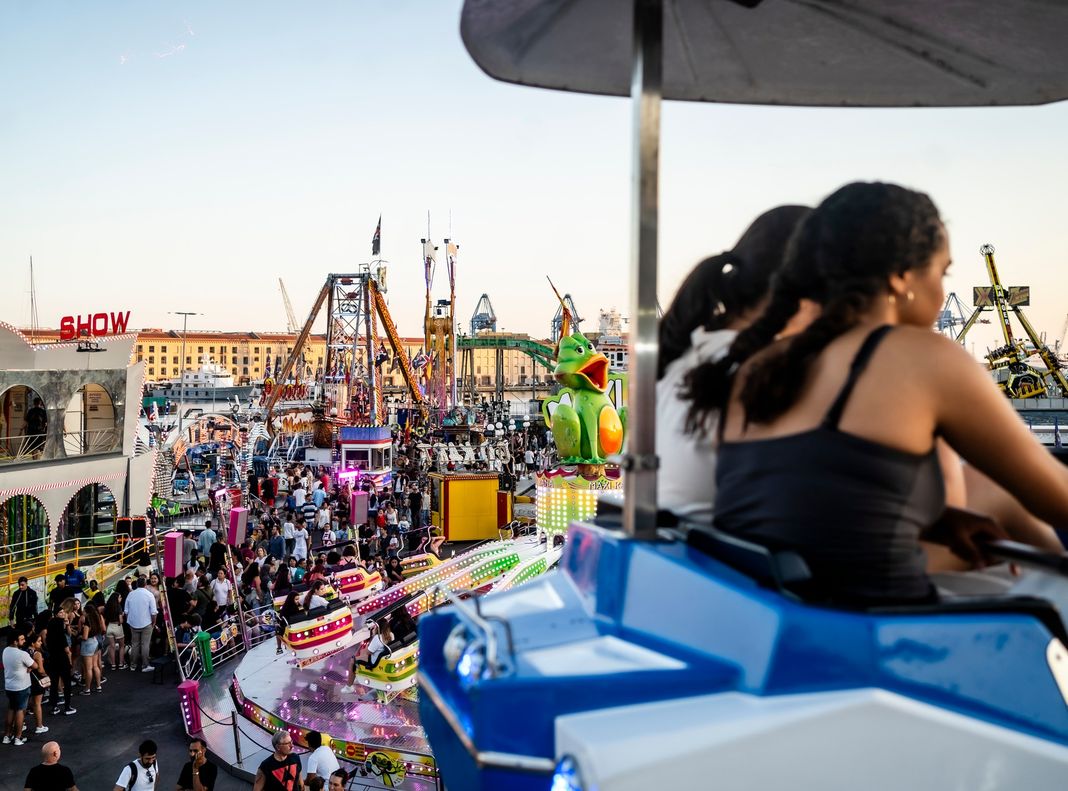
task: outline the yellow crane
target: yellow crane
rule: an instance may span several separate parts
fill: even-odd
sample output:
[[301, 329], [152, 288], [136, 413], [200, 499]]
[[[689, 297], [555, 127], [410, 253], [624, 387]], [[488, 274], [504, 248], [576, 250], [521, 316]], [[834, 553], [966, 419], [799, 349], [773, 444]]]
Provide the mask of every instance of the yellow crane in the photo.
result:
[[[1000, 388], [1012, 398], [1032, 398], [1046, 395], [1048, 388], [1047, 380], [1051, 378], [1063, 394], [1068, 396], [1068, 382], [1065, 378], [1060, 360], [1034, 329], [1022, 309], [1030, 304], [1030, 289], [1025, 286], [1005, 287], [1000, 278], [994, 257], [994, 246], [987, 244], [980, 247], [990, 282], [990, 286], [978, 286], [973, 289], [973, 302], [975, 309], [957, 336], [957, 341], [963, 341], [965, 335], [984, 311], [995, 311], [1005, 344], [990, 351], [986, 355], [988, 368], [1005, 371], [1005, 378], [998, 382]], [[1014, 337], [1009, 314], [1015, 316], [1031, 344], [1030, 349], [1023, 340]], [[1027, 361], [1037, 355], [1045, 367], [1045, 372], [1030, 365]]]

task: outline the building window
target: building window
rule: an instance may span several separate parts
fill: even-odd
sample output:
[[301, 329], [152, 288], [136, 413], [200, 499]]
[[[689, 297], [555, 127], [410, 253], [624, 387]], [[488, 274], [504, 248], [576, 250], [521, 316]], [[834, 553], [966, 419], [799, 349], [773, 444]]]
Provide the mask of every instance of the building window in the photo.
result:
[[149, 352], [154, 352], [154, 345], [150, 345], [149, 348]]
[[[155, 357], [154, 359], [154, 355], [150, 355], [149, 358], [149, 363], [154, 363]], [[151, 351], [151, 346], [150, 349]]]
[[[232, 365], [236, 365], [238, 360], [236, 356], [232, 357]], [[247, 362], [247, 357], [246, 360]]]
[[[247, 366], [249, 362], [249, 357], [244, 355], [243, 360], [243, 364]], [[247, 373], [247, 368], [245, 372]]]
[[198, 354], [203, 354], [204, 352], [204, 348], [203, 346], [199, 346], [198, 349]]
[[137, 362], [141, 362], [143, 360], [143, 356], [139, 353], [137, 355]]
[[165, 346], [161, 346], [161, 352], [165, 352], [167, 351], [167, 347], [164, 345]]
[[173, 369], [173, 375], [176, 376], [179, 374], [179, 370], [177, 367]]
[[188, 355], [185, 359], [185, 361], [187, 365], [191, 364], [191, 357], [189, 356]]
[[213, 346], [209, 346], [209, 353], [212, 354], [215, 352], [215, 347]]
[[150, 375], [155, 375], [155, 371], [154, 367], [150, 367], [148, 372], [149, 372]]
[[246, 365], [244, 368], [243, 366], [243, 373], [247, 375], [248, 373], [249, 375], [249, 369]]
[[237, 354], [238, 350], [238, 347], [234, 346], [232, 346], [231, 349], [231, 353], [233, 354]]
[[138, 343], [137, 348], [138, 353], [144, 352], [143, 351], [143, 347], [140, 343], [139, 345]]

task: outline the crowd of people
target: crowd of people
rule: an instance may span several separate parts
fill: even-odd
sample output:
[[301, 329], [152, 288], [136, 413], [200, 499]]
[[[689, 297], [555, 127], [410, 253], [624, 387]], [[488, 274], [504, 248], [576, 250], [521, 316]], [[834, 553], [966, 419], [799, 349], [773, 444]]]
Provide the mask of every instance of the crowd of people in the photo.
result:
[[[58, 741], [48, 741], [41, 748], [41, 762], [30, 769], [23, 784], [25, 791], [78, 791], [75, 773], [71, 768], [61, 763], [62, 751]], [[158, 791], [161, 785], [162, 770], [157, 760], [158, 747], [155, 741], [148, 739], [139, 744], [137, 757], [125, 764], [119, 772], [113, 786], [114, 791]], [[176, 776], [175, 791], [213, 791], [218, 777], [218, 768], [207, 758], [207, 745], [202, 738], [194, 736], [189, 739], [188, 752], [189, 757]]]

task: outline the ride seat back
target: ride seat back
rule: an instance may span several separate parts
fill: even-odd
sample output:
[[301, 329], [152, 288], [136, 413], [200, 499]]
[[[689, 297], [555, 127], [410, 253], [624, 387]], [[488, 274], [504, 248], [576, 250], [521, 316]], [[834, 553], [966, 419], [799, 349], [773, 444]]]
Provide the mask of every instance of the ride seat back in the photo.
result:
[[777, 550], [727, 534], [710, 526], [701, 524], [690, 524], [686, 533], [687, 545], [718, 560], [752, 579], [762, 586], [776, 590], [795, 599], [800, 597], [791, 587], [801, 585], [811, 580], [811, 572], [802, 557], [795, 552], [787, 550]]

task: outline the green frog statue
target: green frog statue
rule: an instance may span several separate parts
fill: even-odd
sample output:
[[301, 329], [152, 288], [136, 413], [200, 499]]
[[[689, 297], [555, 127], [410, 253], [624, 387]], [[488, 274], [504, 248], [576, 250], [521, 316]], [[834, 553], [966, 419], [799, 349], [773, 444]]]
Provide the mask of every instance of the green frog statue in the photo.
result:
[[596, 351], [592, 343], [579, 331], [561, 338], [557, 348], [554, 377], [562, 386], [560, 391], [543, 402], [542, 409], [545, 422], [551, 428], [561, 464], [604, 465], [608, 458], [622, 451], [626, 422], [626, 408], [621, 406], [624, 381], [622, 376], [609, 372], [609, 361], [605, 355]]

